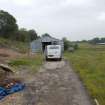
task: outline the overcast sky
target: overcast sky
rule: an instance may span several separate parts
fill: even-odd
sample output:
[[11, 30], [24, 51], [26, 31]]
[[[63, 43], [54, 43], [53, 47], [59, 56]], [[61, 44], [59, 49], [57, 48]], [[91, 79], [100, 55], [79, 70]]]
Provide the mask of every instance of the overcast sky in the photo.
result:
[[0, 9], [2, 9], [9, 12], [10, 13], [17, 19], [17, 22], [20, 28], [23, 27], [27, 28], [28, 29], [35, 29], [39, 35], [43, 34], [44, 33], [48, 33], [57, 38], [67, 37], [67, 38], [71, 40], [75, 40], [90, 39], [97, 36], [101, 37], [105, 37], [105, 0], [0, 0]]

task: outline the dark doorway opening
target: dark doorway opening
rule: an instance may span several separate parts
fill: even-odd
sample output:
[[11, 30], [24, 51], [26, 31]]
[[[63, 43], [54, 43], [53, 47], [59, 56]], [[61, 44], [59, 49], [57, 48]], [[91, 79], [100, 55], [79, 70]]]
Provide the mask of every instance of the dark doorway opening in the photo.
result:
[[51, 45], [51, 42], [42, 42], [42, 51], [44, 52], [47, 45]]

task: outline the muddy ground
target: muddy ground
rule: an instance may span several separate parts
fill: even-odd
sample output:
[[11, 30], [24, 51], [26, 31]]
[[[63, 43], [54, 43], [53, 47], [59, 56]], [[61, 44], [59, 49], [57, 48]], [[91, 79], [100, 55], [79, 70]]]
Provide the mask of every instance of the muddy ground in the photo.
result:
[[9, 96], [5, 98], [1, 101], [0, 100], [0, 105], [92, 105], [92, 104], [88, 95], [77, 75], [74, 72], [67, 61], [63, 60], [64, 61], [55, 61], [45, 62], [45, 64], [40, 68], [39, 72], [35, 74], [31, 73], [30, 72], [27, 68], [22, 69], [16, 73], [19, 75], [19, 76], [24, 78], [24, 82], [26, 83], [26, 87], [25, 90], [15, 94]]

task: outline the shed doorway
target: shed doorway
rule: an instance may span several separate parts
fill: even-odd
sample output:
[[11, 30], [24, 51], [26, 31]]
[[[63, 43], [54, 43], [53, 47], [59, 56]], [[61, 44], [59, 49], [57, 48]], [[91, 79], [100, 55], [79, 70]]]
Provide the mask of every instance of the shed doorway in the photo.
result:
[[42, 51], [45, 52], [45, 49], [47, 45], [51, 45], [53, 43], [49, 42], [42, 42]]

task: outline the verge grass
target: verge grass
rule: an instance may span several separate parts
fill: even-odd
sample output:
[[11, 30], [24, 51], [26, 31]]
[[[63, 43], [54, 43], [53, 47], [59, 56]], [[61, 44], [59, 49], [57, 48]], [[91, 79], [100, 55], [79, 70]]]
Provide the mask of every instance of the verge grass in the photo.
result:
[[9, 61], [9, 65], [10, 65], [15, 68], [17, 69], [15, 70], [19, 69], [17, 68], [26, 67], [31, 70], [35, 72], [36, 72], [38, 68], [42, 65], [43, 61], [43, 58], [41, 54], [37, 54], [37, 55], [31, 57], [30, 55], [30, 57], [28, 56], [23, 57], [15, 59], [11, 59], [13, 60]]
[[100, 105], [105, 105], [105, 46], [97, 45], [91, 45], [86, 43], [82, 43], [81, 45], [80, 43], [80, 48], [76, 51], [73, 53], [65, 52], [65, 56], [70, 62], [75, 71], [79, 74], [81, 79], [88, 90], [90, 94], [93, 98], [93, 99], [97, 99]]
[[0, 47], [6, 47], [17, 51], [21, 53], [26, 53], [29, 45], [28, 44], [24, 42], [16, 41], [8, 39], [2, 38], [0, 36]]
[[0, 47], [3, 48], [7, 48], [12, 49], [20, 53], [20, 54], [23, 53], [21, 56], [22, 57], [16, 58], [18, 57], [14, 58], [8, 60], [9, 63], [8, 64], [10, 65], [17, 70], [17, 69], [22, 67], [26, 67], [33, 71], [37, 71], [37, 68], [40, 67], [41, 63], [42, 65], [43, 59], [43, 58], [41, 54], [37, 54], [34, 56], [35, 55], [31, 56], [26, 56], [26, 52], [27, 54], [29, 49], [28, 46], [29, 48], [29, 44], [24, 42], [16, 41], [14, 41], [9, 39], [1, 38], [0, 36]]

